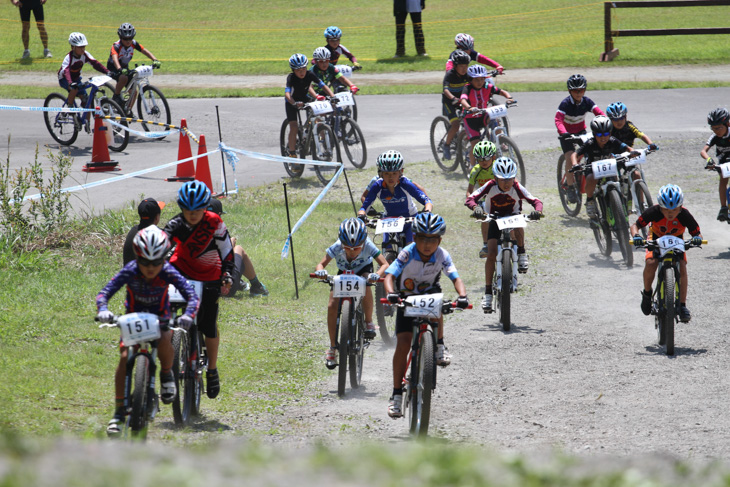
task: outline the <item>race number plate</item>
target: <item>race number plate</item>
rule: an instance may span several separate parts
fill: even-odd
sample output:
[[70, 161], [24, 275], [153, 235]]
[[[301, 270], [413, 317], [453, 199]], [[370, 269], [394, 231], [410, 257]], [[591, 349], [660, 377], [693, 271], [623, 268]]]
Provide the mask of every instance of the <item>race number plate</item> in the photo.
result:
[[673, 251], [683, 253], [685, 252], [685, 245], [683, 239], [673, 236], [666, 235], [661, 237], [657, 240], [657, 244], [659, 248], [660, 257], [664, 257], [668, 251]]
[[[173, 284], [169, 284], [168, 292], [170, 303], [185, 303], [187, 302], [177, 288]], [[188, 281], [193, 287], [198, 298], [202, 298], [203, 283], [199, 281], [189, 280]]]
[[605, 159], [607, 160], [593, 161], [592, 164], [592, 169], [594, 178], [597, 179], [612, 177], [616, 177], [618, 175], [617, 168], [617, 164], [615, 159]]
[[350, 78], [353, 72], [353, 70], [351, 66], [347, 65], [337, 65], [336, 67], [343, 76], [347, 78]]
[[320, 115], [329, 113], [333, 111], [331, 104], [327, 101], [317, 101], [306, 104], [312, 109], [314, 115]]
[[339, 99], [337, 106], [350, 106], [354, 105], [354, 101], [352, 93], [348, 92], [342, 92], [336, 94], [335, 97]]
[[497, 106], [488, 107], [486, 110], [487, 115], [492, 119], [501, 118], [507, 116], [507, 109], [506, 105], [495, 105]]
[[499, 230], [502, 230], [512, 228], [523, 228], [527, 226], [526, 216], [521, 214], [517, 215], [513, 215], [506, 217], [500, 218], [496, 220]]
[[333, 278], [333, 297], [337, 298], [354, 297], [360, 297], [364, 296], [367, 287], [366, 283], [366, 279], [360, 276], [351, 274], [341, 274]]
[[639, 150], [639, 156], [630, 159], [626, 162], [626, 166], [628, 167], [632, 167], [638, 165], [646, 163], [647, 159], [646, 158], [646, 154], [645, 150], [641, 150], [640, 152]]
[[151, 341], [160, 338], [161, 334], [158, 316], [150, 313], [130, 313], [122, 316], [118, 318], [117, 322], [121, 331], [121, 337], [125, 346], [131, 346], [142, 342]]
[[375, 234], [392, 233], [399, 233], [403, 231], [405, 224], [405, 218], [401, 217], [397, 218], [385, 218], [378, 221], [376, 228]]
[[140, 66], [134, 69], [136, 70], [138, 79], [139, 78], [144, 78], [151, 77], [153, 74], [153, 70], [152, 66], [148, 65], [143, 65], [145, 66]]
[[444, 293], [439, 293], [437, 294], [429, 294], [425, 295], [409, 296], [404, 300], [412, 305], [404, 307], [404, 316], [411, 317], [420, 317], [437, 318], [441, 316], [441, 311]]
[[104, 75], [99, 75], [101, 76], [95, 76], [90, 79], [90, 83], [95, 86], [99, 87], [112, 80], [112, 78], [108, 76]]
[[730, 177], [730, 162], [719, 165], [721, 173], [722, 178], [726, 178]]

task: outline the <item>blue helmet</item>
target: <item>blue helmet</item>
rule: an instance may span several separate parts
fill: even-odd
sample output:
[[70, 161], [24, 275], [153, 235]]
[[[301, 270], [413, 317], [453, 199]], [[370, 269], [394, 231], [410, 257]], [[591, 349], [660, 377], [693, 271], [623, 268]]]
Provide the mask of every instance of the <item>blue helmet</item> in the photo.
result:
[[387, 172], [400, 171], [403, 167], [404, 161], [400, 151], [390, 150], [379, 155], [376, 162], [379, 171]]
[[446, 224], [443, 218], [437, 214], [423, 212], [425, 213], [419, 213], [414, 219], [412, 226], [413, 231], [415, 234], [438, 235], [443, 235], [446, 230]]
[[625, 104], [621, 102], [615, 102], [607, 106], [606, 113], [610, 119], [620, 119], [626, 117], [627, 113], [627, 108]]
[[177, 201], [181, 209], [186, 210], [192, 210], [205, 209], [209, 204], [211, 197], [211, 193], [206, 184], [200, 181], [195, 180], [193, 181], [187, 182], [179, 189]]
[[350, 247], [356, 247], [361, 245], [367, 240], [367, 229], [364, 222], [361, 219], [352, 217], [345, 220], [341, 223], [339, 230], [339, 239], [343, 245]]
[[306, 56], [302, 54], [298, 53], [290, 56], [289, 62], [291, 69], [298, 69], [307, 66], [308, 60]]
[[342, 30], [339, 28], [335, 26], [329, 26], [324, 32], [324, 37], [327, 39], [337, 39], [341, 38], [342, 34]]
[[472, 78], [476, 78], [487, 77], [488, 73], [485, 67], [479, 64], [469, 66], [467, 72], [468, 76]]
[[667, 184], [660, 188], [658, 196], [658, 202], [660, 207], [670, 210], [673, 210], [681, 207], [683, 203], [683, 192], [677, 185], [671, 184]]

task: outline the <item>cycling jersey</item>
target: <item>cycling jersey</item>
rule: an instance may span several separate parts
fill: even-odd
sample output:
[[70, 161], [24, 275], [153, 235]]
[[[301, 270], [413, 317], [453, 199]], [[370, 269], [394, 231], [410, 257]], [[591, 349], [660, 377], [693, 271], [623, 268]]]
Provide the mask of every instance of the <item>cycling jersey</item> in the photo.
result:
[[[472, 61], [477, 62], [484, 65], [488, 65], [495, 68], [499, 67], [501, 65], [499, 63], [473, 50], [468, 53]], [[446, 63], [446, 71], [450, 70], [454, 67], [452, 59], [453, 56], [456, 51], [452, 51]]]
[[[353, 63], [357, 62], [355, 56], [343, 45], [341, 44], [336, 48], [333, 49], [328, 43], [325, 47], [329, 50], [331, 54], [330, 61], [331, 64], [335, 64], [338, 62], [340, 55], [344, 55]], [[312, 60], [313, 64], [316, 61]]]
[[[343, 75], [339, 71], [334, 65], [330, 63], [327, 69], [323, 71], [316, 65], [311, 68], [310, 71], [312, 73], [327, 86], [331, 87], [335, 79], [341, 78]], [[314, 89], [319, 93], [323, 93], [323, 86], [318, 86]]]
[[[483, 87], [479, 89], [474, 88], [471, 84], [466, 85], [459, 98], [467, 100], [469, 106], [483, 109], [488, 107], [488, 102], [494, 94], [501, 95], [501, 90], [495, 85], [486, 83]], [[485, 117], [486, 114], [476, 114], [468, 112], [465, 112], [465, 118], [474, 118]]]
[[719, 137], [713, 134], [707, 141], [706, 145], [710, 147], [715, 146], [716, 148], [716, 156], [719, 163], [723, 163], [727, 162], [730, 157], [730, 130], [724, 135], [726, 136]]
[[384, 212], [386, 216], [393, 217], [404, 217], [415, 216], [418, 211], [415, 203], [414, 198], [423, 205], [432, 202], [425, 192], [421, 190], [408, 178], [401, 176], [399, 182], [392, 192], [384, 186], [383, 178], [379, 178], [376, 182], [372, 184], [360, 211], [367, 211], [378, 196], [384, 207]]
[[77, 57], [72, 50], [67, 54], [63, 60], [62, 65], [58, 72], [58, 79], [60, 80], [64, 79], [69, 83], [77, 82], [81, 77], [81, 71], [84, 65], [88, 63], [95, 69], [98, 71], [108, 75], [109, 71], [86, 50], [82, 55]]
[[650, 239], [655, 239], [667, 235], [682, 237], [686, 228], [692, 236], [700, 235], [700, 228], [696, 220], [686, 208], [682, 207], [677, 217], [671, 221], [665, 218], [661, 211], [661, 207], [657, 204], [644, 211], [636, 221], [636, 225], [640, 229], [650, 224], [651, 235]]
[[438, 287], [438, 280], [442, 271], [452, 282], [460, 277], [448, 251], [439, 246], [427, 262], [422, 261], [415, 243], [411, 243], [402, 250], [385, 272], [391, 274], [396, 278], [395, 288], [397, 292], [407, 295], [425, 294], [430, 292], [434, 287]]
[[469, 175], [469, 184], [476, 188], [480, 188], [490, 180], [494, 179], [493, 168], [492, 163], [488, 168], [484, 169], [478, 162], [472, 169]]
[[123, 286], [127, 285], [127, 296], [125, 302], [126, 313], [139, 312], [149, 312], [157, 315], [163, 320], [169, 320], [171, 316], [168, 289], [169, 284], [173, 284], [180, 292], [187, 302], [185, 313], [194, 318], [200, 302], [191, 284], [171, 265], [167, 262], [164, 263], [161, 271], [154, 279], [148, 282], [141, 272], [136, 260], [129, 263], [111, 279], [96, 297], [97, 311], [108, 311], [108, 303], [112, 296]]
[[520, 214], [522, 210], [522, 200], [525, 200], [533, 206], [535, 210], [541, 212], [543, 208], [542, 202], [530, 194], [528, 190], [515, 180], [509, 191], [503, 192], [499, 187], [496, 179], [492, 179], [471, 194], [466, 200], [465, 205], [472, 210], [477, 206], [480, 199], [484, 198], [484, 208], [487, 214], [495, 214], [500, 217]]
[[[445, 73], [443, 81], [443, 90], [447, 90], [458, 99], [466, 85], [467, 85], [470, 78], [465, 74], [461, 75], [453, 69]], [[450, 103], [451, 100], [448, 99], [445, 94], [442, 94], [442, 101]]]
[[605, 113], [589, 98], [584, 96], [580, 103], [576, 103], [570, 94], [560, 104], [555, 116], [555, 124], [559, 134], [567, 133], [576, 134], [586, 129], [585, 121], [586, 115], [589, 111], [598, 116], [605, 116]]
[[139, 43], [133, 39], [131, 44], [128, 48], [123, 45], [121, 40], [114, 42], [111, 48], [107, 64], [108, 69], [115, 71], [116, 67], [113, 62], [113, 53], [117, 54], [119, 63], [122, 68], [127, 68], [133, 56], [135, 50], [141, 52], [145, 48]]
[[619, 140], [611, 136], [603, 148], [599, 147], [595, 137], [588, 139], [588, 141], [576, 151], [576, 156], [584, 155], [587, 162], [591, 162], [604, 159], [611, 158], [614, 154], [618, 155], [629, 150], [631, 148]]
[[307, 102], [308, 90], [312, 83], [321, 88], [325, 86], [323, 82], [315, 74], [308, 70], [304, 78], [300, 78], [293, 72], [287, 76], [285, 93], [290, 93], [293, 100], [297, 102]]
[[225, 224], [218, 215], [210, 211], [206, 211], [201, 221], [194, 227], [190, 226], [180, 213], [167, 223], [164, 230], [173, 242], [177, 244], [170, 261], [186, 278], [202, 281], [219, 281], [225, 271], [232, 275], [234, 270], [233, 247]]
[[372, 264], [374, 258], [380, 255], [380, 251], [371, 240], [367, 238], [361, 252], [356, 258], [351, 261], [348, 260], [342, 242], [338, 240], [325, 251], [330, 258], [335, 259], [337, 266], [340, 271], [354, 271], [355, 274], [359, 274], [362, 269]]
[[634, 142], [636, 138], [641, 139], [644, 135], [632, 122], [627, 120], [624, 126], [620, 130], [613, 127], [611, 131], [611, 135], [628, 146], [633, 147]]

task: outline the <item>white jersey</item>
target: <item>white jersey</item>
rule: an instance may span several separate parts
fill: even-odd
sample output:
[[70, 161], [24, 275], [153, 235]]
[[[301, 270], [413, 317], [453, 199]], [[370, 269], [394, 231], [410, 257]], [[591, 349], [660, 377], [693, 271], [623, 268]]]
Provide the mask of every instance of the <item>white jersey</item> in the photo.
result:
[[441, 272], [442, 272], [453, 281], [460, 277], [447, 250], [439, 247], [427, 262], [422, 261], [415, 243], [411, 243], [400, 252], [397, 258], [385, 272], [393, 275], [397, 280], [396, 290], [406, 295], [426, 294], [437, 285]]

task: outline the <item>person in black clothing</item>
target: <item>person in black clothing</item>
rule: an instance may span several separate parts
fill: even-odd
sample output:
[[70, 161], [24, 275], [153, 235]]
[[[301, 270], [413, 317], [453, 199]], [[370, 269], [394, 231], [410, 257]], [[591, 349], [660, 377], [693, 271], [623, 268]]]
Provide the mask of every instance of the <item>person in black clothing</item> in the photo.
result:
[[31, 55], [29, 48], [30, 16], [31, 12], [33, 13], [44, 49], [44, 53], [43, 57], [47, 58], [51, 58], [52, 54], [48, 47], [48, 35], [44, 23], [44, 11], [43, 6], [47, 0], [11, 0], [12, 4], [19, 8], [22, 26], [21, 38], [24, 48], [22, 59], [29, 59]]
[[123, 249], [123, 263], [125, 266], [131, 261], [136, 260], [136, 255], [133, 248], [133, 240], [139, 231], [151, 225], [158, 225], [161, 214], [161, 210], [165, 207], [165, 203], [156, 201], [154, 198], [147, 198], [140, 203], [138, 207], [138, 213], [140, 217], [140, 223], [132, 227], [127, 235]]
[[422, 27], [422, 21], [421, 17], [422, 11], [425, 7], [425, 0], [393, 0], [396, 29], [396, 42], [397, 46], [394, 58], [402, 57], [406, 55], [405, 49], [406, 19], [410, 13], [412, 23], [417, 54], [419, 56], [428, 56], [425, 49], [425, 39]]

